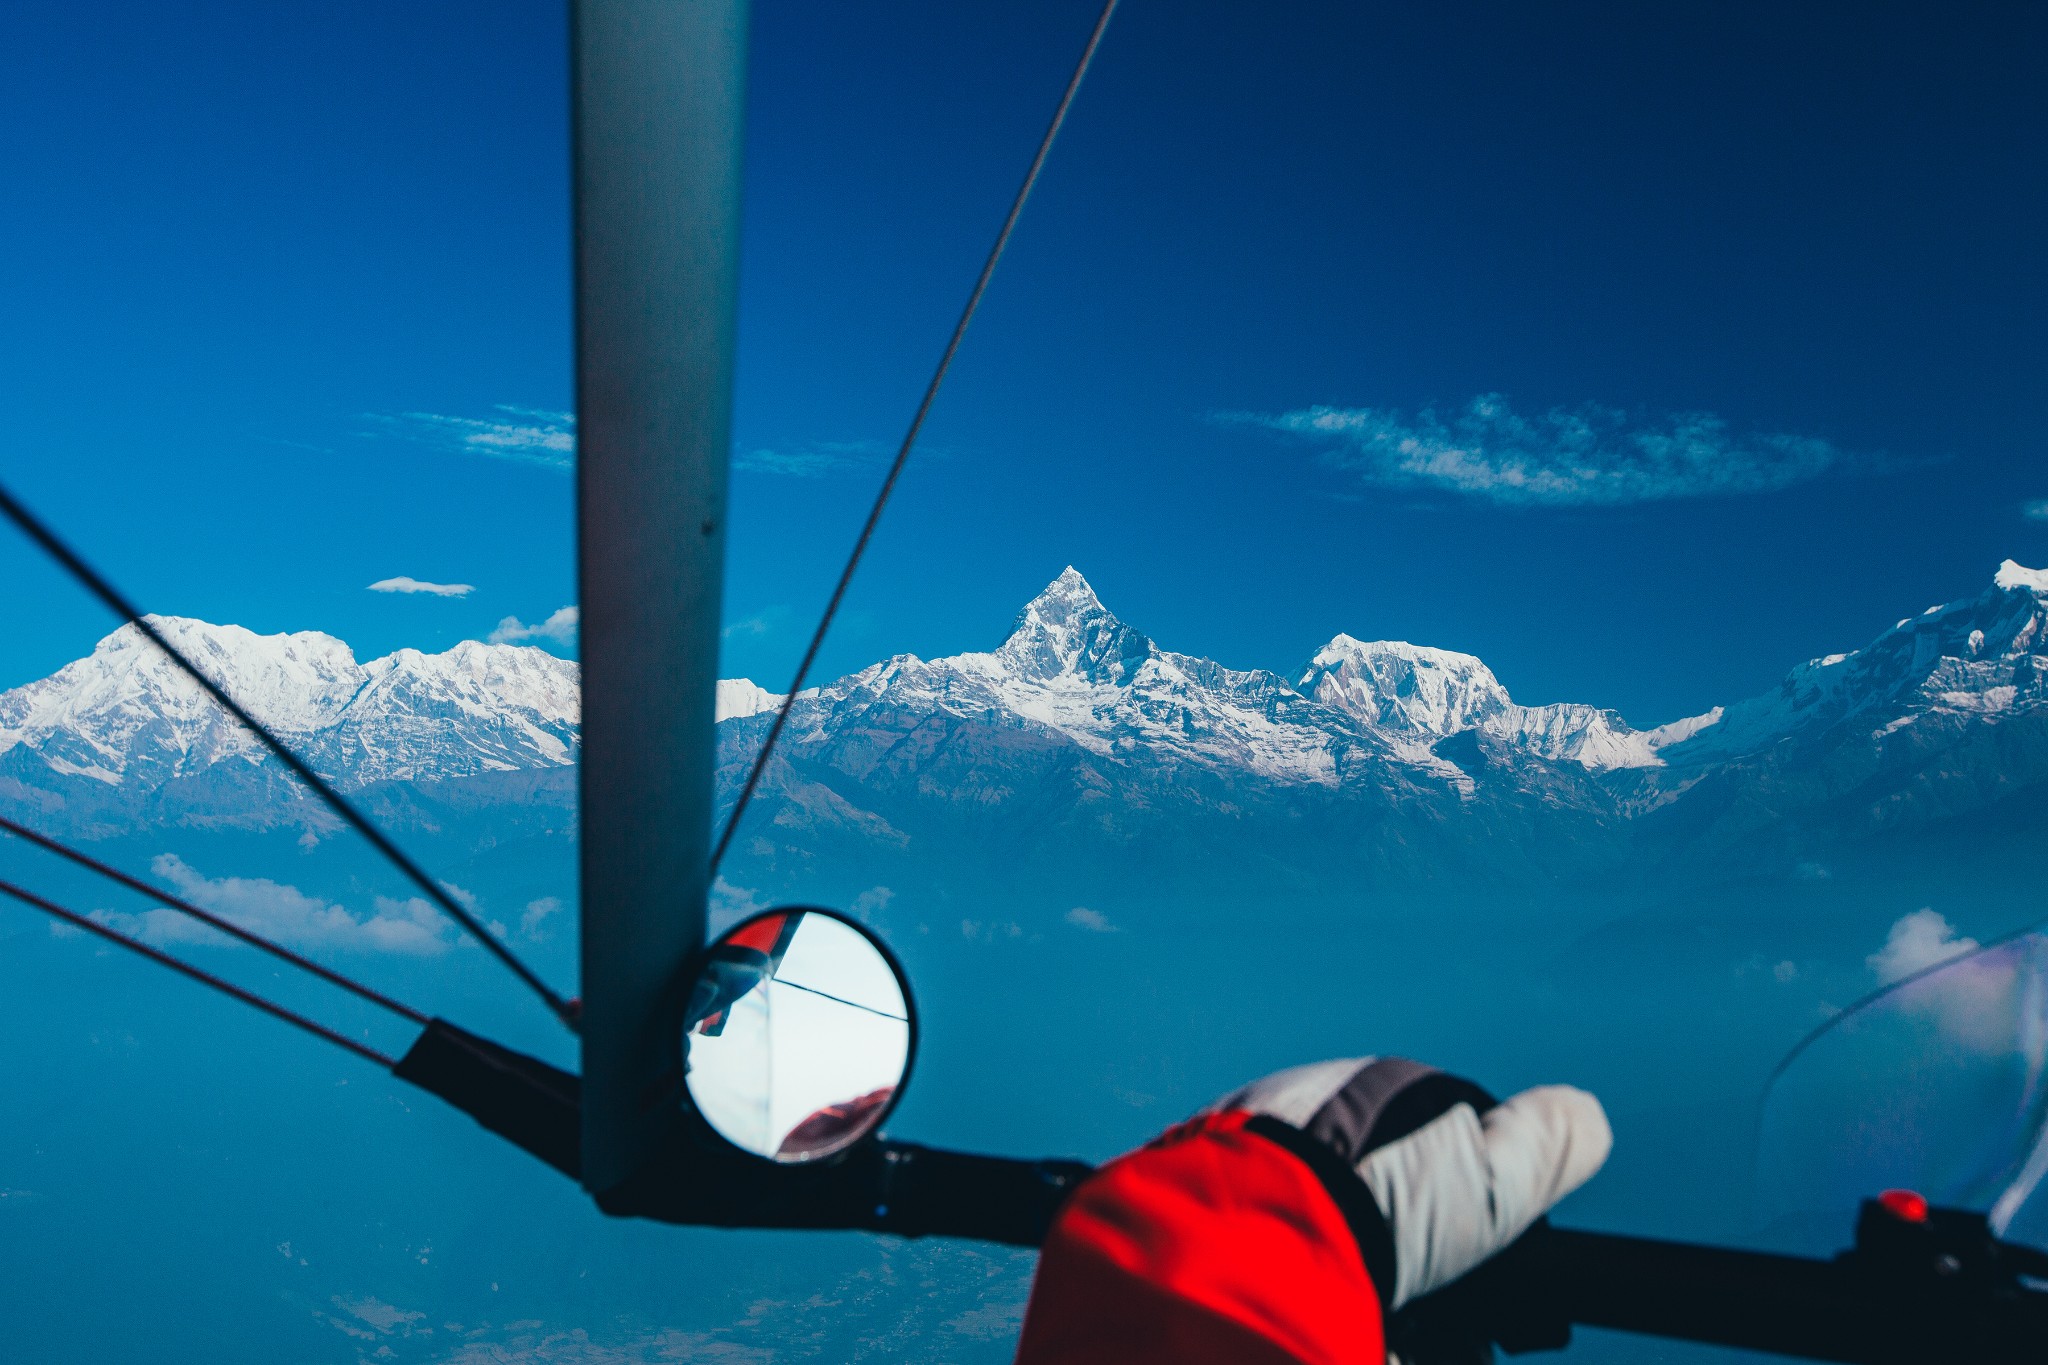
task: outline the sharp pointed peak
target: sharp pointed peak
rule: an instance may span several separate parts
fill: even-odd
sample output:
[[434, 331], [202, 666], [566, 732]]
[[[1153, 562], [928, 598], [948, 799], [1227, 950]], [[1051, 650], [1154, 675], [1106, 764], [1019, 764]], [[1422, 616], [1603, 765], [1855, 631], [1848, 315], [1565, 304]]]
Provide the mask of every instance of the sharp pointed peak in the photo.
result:
[[1150, 653], [1152, 642], [1120, 620], [1104, 605], [1084, 576], [1070, 564], [1020, 611], [1000, 652], [1030, 676], [1047, 677], [1064, 673], [1079, 673], [1117, 682]]
[[1033, 598], [1031, 605], [1051, 601], [1102, 606], [1099, 596], [1082, 573], [1070, 563]]

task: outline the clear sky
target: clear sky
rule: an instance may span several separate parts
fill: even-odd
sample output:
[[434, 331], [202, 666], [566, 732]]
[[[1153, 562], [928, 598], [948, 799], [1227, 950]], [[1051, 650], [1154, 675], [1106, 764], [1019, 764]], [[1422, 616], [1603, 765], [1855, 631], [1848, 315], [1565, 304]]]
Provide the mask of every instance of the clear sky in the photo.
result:
[[[1456, 647], [1484, 656], [1521, 700], [1602, 702], [1644, 725], [1764, 688], [1807, 655], [1855, 646], [1905, 613], [1982, 589], [2001, 558], [2048, 563], [2047, 466], [2038, 429], [2047, 389], [2048, 10], [2022, 5], [1261, 5], [1127, 0], [824, 659], [826, 676], [903, 649], [928, 656], [994, 644], [1019, 604], [1071, 561], [1123, 616], [1173, 649], [1288, 670], [1336, 631]], [[227, 3], [14, 6], [0, 22], [0, 380], [7, 392], [0, 472], [150, 608], [272, 630], [322, 628], [369, 654], [541, 627], [573, 598], [565, 16], [555, 3]], [[781, 686], [1093, 16], [1094, 0], [843, 5], [760, 0], [754, 36], [727, 671]], [[25, 681], [86, 650], [107, 621], [10, 539], [0, 682]], [[472, 588], [465, 594], [368, 590], [391, 579]]]

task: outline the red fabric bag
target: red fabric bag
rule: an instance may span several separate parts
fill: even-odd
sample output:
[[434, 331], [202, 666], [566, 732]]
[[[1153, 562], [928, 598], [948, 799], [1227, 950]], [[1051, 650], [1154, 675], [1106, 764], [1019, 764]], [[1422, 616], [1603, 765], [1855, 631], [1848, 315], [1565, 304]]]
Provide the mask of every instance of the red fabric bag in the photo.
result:
[[1335, 1202], [1309, 1166], [1275, 1142], [1245, 1128], [1251, 1115], [1233, 1111], [1199, 1117], [1102, 1168], [1073, 1195], [1047, 1237], [1022, 1332], [1019, 1365], [1387, 1365], [1380, 1302], [1354, 1236]]

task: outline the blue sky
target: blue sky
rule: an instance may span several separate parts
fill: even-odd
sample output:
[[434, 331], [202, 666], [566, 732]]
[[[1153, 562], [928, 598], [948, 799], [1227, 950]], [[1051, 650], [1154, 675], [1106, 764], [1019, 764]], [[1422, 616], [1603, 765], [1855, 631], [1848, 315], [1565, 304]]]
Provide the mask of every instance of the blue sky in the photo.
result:
[[[1855, 646], [1905, 613], [1983, 588], [2001, 558], [2048, 563], [2048, 469], [2039, 441], [2048, 283], [2035, 238], [2048, 208], [2048, 92], [2037, 78], [2048, 17], [2025, 7], [1253, 6], [1127, 0], [822, 663], [828, 675], [903, 649], [927, 656], [993, 644], [1020, 602], [1072, 561], [1119, 612], [1172, 648], [1287, 670], [1337, 630], [1462, 648], [1484, 656], [1523, 701], [1598, 701], [1646, 724], [1763, 688], [1806, 655]], [[0, 366], [9, 393], [0, 472], [149, 607], [269, 630], [326, 629], [368, 654], [497, 634], [562, 648], [573, 591], [564, 18], [558, 5], [505, 3], [23, 7], [1, 29]], [[1091, 0], [1008, 6], [762, 4], [756, 8], [727, 671], [781, 685], [1093, 15]], [[12, 541], [0, 681], [25, 681], [84, 651], [107, 622]]]

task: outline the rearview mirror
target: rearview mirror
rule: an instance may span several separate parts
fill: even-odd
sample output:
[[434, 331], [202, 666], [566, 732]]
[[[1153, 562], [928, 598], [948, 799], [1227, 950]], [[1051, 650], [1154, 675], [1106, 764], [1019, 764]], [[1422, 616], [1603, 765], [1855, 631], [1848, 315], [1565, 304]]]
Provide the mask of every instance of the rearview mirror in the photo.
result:
[[698, 1112], [718, 1135], [742, 1150], [784, 1164], [815, 1161], [844, 1151], [878, 1129], [902, 1091], [915, 1052], [917, 1029], [907, 981], [893, 955], [867, 930], [832, 911], [792, 907], [754, 915], [720, 936], [707, 950], [692, 989], [684, 1023], [685, 1087]]

